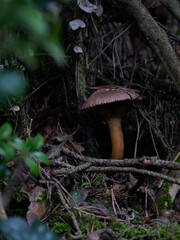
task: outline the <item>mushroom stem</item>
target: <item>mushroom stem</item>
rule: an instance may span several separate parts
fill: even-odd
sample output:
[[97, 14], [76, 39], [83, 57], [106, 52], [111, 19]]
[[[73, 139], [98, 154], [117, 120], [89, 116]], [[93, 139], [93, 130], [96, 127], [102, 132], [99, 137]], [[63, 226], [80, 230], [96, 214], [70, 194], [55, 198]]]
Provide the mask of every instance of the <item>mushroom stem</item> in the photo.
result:
[[114, 117], [106, 120], [109, 128], [111, 140], [112, 146], [111, 158], [109, 159], [114, 159], [119, 160], [123, 159], [124, 149], [124, 141], [123, 134], [121, 126], [121, 119], [117, 117]]

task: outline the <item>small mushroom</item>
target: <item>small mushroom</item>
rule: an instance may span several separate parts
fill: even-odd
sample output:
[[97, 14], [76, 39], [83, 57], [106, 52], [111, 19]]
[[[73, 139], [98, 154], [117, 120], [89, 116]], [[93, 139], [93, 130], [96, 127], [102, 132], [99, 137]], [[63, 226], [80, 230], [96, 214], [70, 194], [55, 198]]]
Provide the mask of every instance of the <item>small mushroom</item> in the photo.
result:
[[139, 95], [137, 90], [129, 89], [123, 87], [117, 86], [102, 86], [90, 96], [87, 100], [83, 105], [81, 110], [84, 112], [89, 112], [99, 114], [103, 116], [107, 123], [109, 128], [112, 146], [111, 159], [123, 159], [124, 151], [124, 141], [123, 134], [121, 126], [121, 122], [122, 118], [125, 114], [127, 112], [132, 108], [134, 101], [140, 101], [143, 99]]

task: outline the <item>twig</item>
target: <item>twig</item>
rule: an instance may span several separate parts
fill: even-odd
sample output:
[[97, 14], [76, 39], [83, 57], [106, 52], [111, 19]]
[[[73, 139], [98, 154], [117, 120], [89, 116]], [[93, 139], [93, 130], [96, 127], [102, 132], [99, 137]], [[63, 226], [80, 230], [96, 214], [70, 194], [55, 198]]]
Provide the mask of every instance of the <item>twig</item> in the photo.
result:
[[149, 176], [163, 179], [169, 182], [175, 183], [180, 185], [180, 180], [176, 179], [172, 177], [170, 177], [166, 175], [159, 173], [146, 170], [133, 168], [129, 167], [116, 167], [112, 166], [114, 167], [91, 167], [88, 169], [84, 171], [87, 172], [135, 172], [140, 174], [147, 175]]
[[69, 164], [56, 161], [55, 160], [54, 164], [65, 167], [68, 167], [66, 168], [62, 168], [61, 170], [61, 174], [66, 173], [70, 174], [80, 172], [84, 170], [89, 168], [89, 167], [93, 165], [90, 163], [81, 164], [81, 165], [75, 167], [75, 166]]
[[140, 167], [149, 166], [154, 166], [159, 168], [176, 169], [180, 169], [180, 163], [170, 161], [160, 160], [156, 158], [158, 157], [152, 157], [144, 156], [140, 158], [126, 159], [120, 160], [116, 160], [100, 159], [84, 156], [79, 155], [73, 152], [62, 146], [60, 149], [61, 153], [68, 156], [76, 159], [77, 160], [90, 163], [97, 166], [119, 166], [124, 167], [131, 166], [129, 167], [136, 166]]
[[62, 193], [61, 186], [60, 188], [59, 183], [55, 183], [56, 189], [57, 187], [57, 192], [64, 206], [68, 213], [71, 217], [73, 221], [75, 227], [79, 235], [80, 233], [81, 235], [81, 231], [80, 229], [76, 218], [73, 212], [72, 212], [67, 204], [65, 199]]
[[133, 24], [132, 22], [126, 29], [112, 39], [102, 51], [89, 63], [89, 66], [97, 59], [103, 54], [103, 51], [104, 53], [106, 49], [117, 39], [121, 36], [134, 25]]
[[137, 147], [139, 138], [140, 130], [143, 120], [143, 118], [139, 124], [139, 120], [137, 114], [137, 110], [136, 112], [136, 116], [137, 128], [137, 134], [135, 143], [134, 152], [134, 158], [136, 158], [137, 152]]
[[167, 65], [167, 69], [171, 77], [178, 87], [180, 90], [180, 62], [173, 49], [170, 43], [169, 42], [167, 35], [165, 32], [157, 23], [146, 8], [141, 1], [137, 0], [130, 1], [128, 0], [113, 0], [113, 3], [118, 7], [122, 7], [127, 8], [129, 13], [134, 17], [139, 26], [141, 30], [145, 35], [147, 39], [153, 46], [157, 55], [163, 58], [163, 64]]

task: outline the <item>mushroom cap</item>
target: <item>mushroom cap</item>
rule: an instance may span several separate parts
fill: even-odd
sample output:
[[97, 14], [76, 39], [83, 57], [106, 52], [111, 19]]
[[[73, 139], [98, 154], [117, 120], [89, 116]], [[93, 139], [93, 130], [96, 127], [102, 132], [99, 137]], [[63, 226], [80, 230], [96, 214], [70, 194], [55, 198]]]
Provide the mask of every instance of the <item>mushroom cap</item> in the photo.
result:
[[92, 108], [100, 108], [100, 106], [104, 106], [109, 105], [115, 103], [116, 105], [119, 103], [123, 104], [123, 102], [127, 103], [131, 103], [134, 99], [135, 100], [141, 101], [142, 99], [138, 93], [138, 90], [130, 89], [118, 86], [106, 86], [108, 87], [103, 86], [103, 87], [94, 92], [87, 100], [83, 105], [82, 107], [82, 111], [86, 110], [90, 110]]

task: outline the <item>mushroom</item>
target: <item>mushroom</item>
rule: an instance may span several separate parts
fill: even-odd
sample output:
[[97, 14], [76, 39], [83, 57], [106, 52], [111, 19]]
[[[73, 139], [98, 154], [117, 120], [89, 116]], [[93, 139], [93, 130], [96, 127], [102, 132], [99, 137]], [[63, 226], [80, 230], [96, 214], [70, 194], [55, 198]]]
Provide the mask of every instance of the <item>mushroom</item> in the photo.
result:
[[133, 105], [133, 101], [140, 101], [143, 99], [139, 95], [137, 90], [130, 89], [118, 86], [102, 86], [90, 96], [87, 100], [83, 105], [81, 110], [84, 112], [88, 112], [95, 113], [99, 114], [103, 116], [107, 123], [109, 128], [112, 146], [112, 150], [110, 159], [123, 159], [124, 151], [124, 142], [123, 133], [121, 125], [121, 121], [126, 112], [128, 112]]

